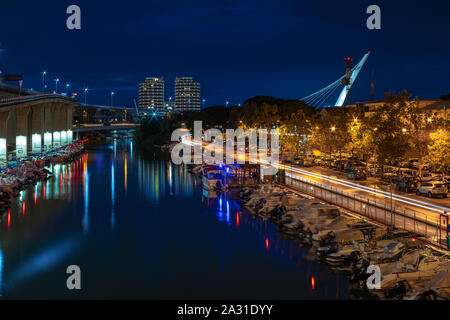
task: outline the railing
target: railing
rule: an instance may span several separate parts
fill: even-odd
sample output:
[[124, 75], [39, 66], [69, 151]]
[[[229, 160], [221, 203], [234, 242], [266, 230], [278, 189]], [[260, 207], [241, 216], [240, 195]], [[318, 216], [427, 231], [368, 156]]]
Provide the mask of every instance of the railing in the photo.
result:
[[439, 217], [436, 219], [429, 218], [426, 214], [420, 213], [413, 210], [396, 206], [394, 202], [389, 199], [382, 200], [370, 197], [361, 197], [354, 194], [350, 194], [330, 185], [321, 183], [286, 172], [286, 183], [281, 183], [273, 180], [269, 180], [278, 184], [311, 196], [331, 204], [335, 205], [379, 223], [392, 227], [412, 232], [422, 237], [424, 241], [428, 242], [443, 249], [449, 249], [444, 245], [447, 235], [447, 226], [443, 226]]
[[24, 102], [37, 100], [41, 99], [52, 98], [61, 98], [74, 101], [74, 99], [69, 97], [55, 94], [39, 94], [35, 95], [29, 95], [12, 97], [8, 98], [4, 98], [0, 99], [0, 105], [8, 105], [8, 104]]

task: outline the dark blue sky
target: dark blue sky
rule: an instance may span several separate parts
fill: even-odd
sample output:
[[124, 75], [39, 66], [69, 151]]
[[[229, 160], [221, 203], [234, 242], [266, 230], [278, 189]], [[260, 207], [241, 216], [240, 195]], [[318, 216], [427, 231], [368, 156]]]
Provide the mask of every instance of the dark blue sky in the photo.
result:
[[[357, 62], [367, 50], [373, 51], [353, 89], [353, 100], [368, 100], [370, 96], [370, 78], [373, 71], [376, 83], [375, 98], [382, 98], [385, 92], [406, 89], [420, 98], [435, 98], [450, 91], [450, 5], [448, 1], [317, 1], [209, 0], [199, 1], [146, 0], [110, 1], [92, 0], [24, 1], [1, 1], [0, 8], [0, 68], [4, 73], [24, 75], [24, 86], [41, 89], [41, 70], [48, 70], [47, 83], [53, 90], [55, 77], [61, 77], [62, 83], [71, 82], [72, 91], [80, 92], [84, 86], [89, 86], [88, 103], [110, 104], [109, 91], [116, 91], [115, 104], [132, 104], [133, 98], [137, 98], [137, 84], [147, 76], [164, 76], [166, 83], [166, 96], [173, 95], [173, 84], [176, 76], [192, 76], [202, 84], [202, 97], [207, 99], [207, 105], [222, 104], [228, 99], [234, 105], [256, 95], [270, 95], [280, 98], [300, 98], [321, 88], [335, 80], [344, 73], [343, 57], [351, 55]], [[66, 28], [66, 7], [72, 4], [80, 5], [82, 15], [82, 31], [71, 31]], [[371, 4], [380, 5], [382, 15], [382, 30], [368, 30], [366, 26], [366, 7]]]

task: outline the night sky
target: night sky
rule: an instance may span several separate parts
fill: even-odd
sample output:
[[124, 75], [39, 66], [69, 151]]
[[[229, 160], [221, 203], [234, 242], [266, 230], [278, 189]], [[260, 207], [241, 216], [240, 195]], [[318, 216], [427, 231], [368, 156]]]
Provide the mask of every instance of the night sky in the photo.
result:
[[[110, 105], [110, 90], [116, 91], [114, 105], [131, 105], [138, 96], [137, 84], [149, 76], [164, 76], [166, 83], [166, 97], [172, 96], [175, 76], [192, 76], [202, 84], [202, 98], [207, 99], [206, 106], [222, 104], [227, 100], [236, 105], [255, 95], [270, 95], [279, 98], [301, 98], [333, 82], [344, 73], [344, 56], [353, 56], [357, 63], [368, 50], [372, 52], [353, 89], [352, 102], [370, 100], [370, 80], [372, 73], [376, 83], [375, 98], [382, 98], [385, 92], [405, 89], [421, 98], [436, 98], [450, 91], [450, 1], [312, 1], [214, 0], [196, 1], [147, 0], [109, 1], [92, 0], [24, 1], [1, 1], [0, 8], [0, 69], [7, 74], [24, 74], [24, 87], [41, 89], [41, 71], [46, 70], [49, 89], [54, 90], [54, 78], [61, 78], [60, 85], [71, 84], [71, 92], [81, 92], [83, 87], [89, 86], [88, 102]], [[82, 29], [73, 31], [66, 28], [66, 9], [71, 3], [81, 7]], [[366, 7], [375, 3], [381, 7], [381, 30], [367, 30], [366, 25]]]

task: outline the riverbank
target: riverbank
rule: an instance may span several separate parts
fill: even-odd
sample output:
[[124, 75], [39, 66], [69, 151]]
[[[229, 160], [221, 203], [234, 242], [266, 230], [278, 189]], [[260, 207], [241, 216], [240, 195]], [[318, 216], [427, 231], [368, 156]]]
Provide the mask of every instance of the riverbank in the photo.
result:
[[19, 195], [22, 190], [35, 185], [40, 181], [44, 181], [52, 177], [53, 173], [47, 168], [50, 164], [65, 164], [73, 161], [75, 157], [84, 151], [84, 142], [75, 142], [75, 143], [50, 151], [44, 155], [10, 163], [6, 166], [0, 168], [0, 215], [10, 209], [12, 200]]
[[414, 234], [371, 223], [367, 220], [344, 211], [335, 206], [326, 204], [308, 196], [302, 195], [273, 184], [265, 184], [257, 188], [246, 188], [241, 191], [240, 196], [243, 205], [255, 215], [261, 219], [270, 221], [278, 226], [278, 230], [287, 236], [296, 238], [302, 243], [308, 245], [321, 261], [333, 268], [345, 272], [351, 276], [351, 281], [360, 288], [367, 288], [367, 281], [371, 273], [369, 266], [373, 265], [379, 267], [381, 272], [380, 285], [374, 292], [383, 299], [450, 299], [450, 263], [449, 256], [433, 250], [414, 238]]

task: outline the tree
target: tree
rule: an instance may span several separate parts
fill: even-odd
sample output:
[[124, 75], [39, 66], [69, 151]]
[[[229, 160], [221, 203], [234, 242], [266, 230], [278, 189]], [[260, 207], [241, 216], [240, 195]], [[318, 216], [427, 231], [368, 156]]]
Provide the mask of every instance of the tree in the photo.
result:
[[312, 145], [317, 149], [325, 153], [339, 152], [340, 156], [346, 146], [350, 141], [349, 128], [349, 122], [350, 116], [344, 108], [336, 108], [330, 107], [321, 113], [321, 117], [315, 120], [312, 129]]
[[414, 130], [410, 128], [411, 122], [408, 113], [410, 110], [408, 106], [410, 95], [405, 90], [399, 94], [389, 93], [386, 94], [385, 103], [379, 108], [375, 112], [368, 122], [370, 127], [373, 128], [373, 144], [374, 150], [377, 155], [377, 163], [382, 166], [392, 161], [403, 157], [410, 148], [410, 143]]
[[450, 101], [450, 92], [449, 94], [445, 94], [440, 97], [440, 99], [446, 101]]
[[359, 156], [365, 160], [374, 154], [373, 133], [374, 132], [366, 120], [360, 120], [355, 118], [355, 119], [350, 126], [350, 141], [348, 145], [349, 151], [354, 155]]
[[306, 116], [311, 117], [317, 113], [315, 109], [302, 101], [290, 99], [291, 100], [283, 99], [279, 99], [267, 96], [256, 96], [246, 100], [242, 108], [240, 115], [239, 123], [242, 123], [242, 126], [246, 128], [252, 128], [259, 127], [268, 128], [272, 125], [277, 124], [277, 125], [289, 120], [290, 116], [299, 110], [303, 111]]
[[224, 106], [211, 106], [203, 109], [199, 112], [192, 112], [186, 115], [186, 123], [189, 128], [193, 128], [194, 121], [202, 121], [202, 125], [204, 129], [212, 127], [219, 127], [226, 128], [228, 122], [230, 110], [231, 109]]
[[416, 99], [406, 104], [406, 111], [405, 113], [407, 125], [406, 126], [411, 133], [411, 138], [410, 143], [412, 152], [411, 156], [418, 156], [420, 160], [426, 155], [427, 151], [427, 143], [428, 139], [425, 133], [426, 129], [431, 129], [432, 125], [435, 124], [437, 125], [440, 121], [439, 119], [432, 119], [432, 111], [424, 111], [419, 108], [419, 102], [416, 96]]
[[280, 127], [281, 136], [280, 137], [281, 144], [286, 151], [292, 152], [295, 156], [301, 153], [305, 153], [309, 150], [310, 146], [311, 120], [305, 114], [302, 110], [298, 110], [297, 112], [293, 113], [284, 121]]
[[430, 136], [432, 143], [431, 145], [428, 145], [428, 154], [425, 158], [434, 169], [439, 172], [443, 172], [446, 168], [450, 166], [450, 136], [447, 130], [439, 129], [435, 133], [431, 133]]

